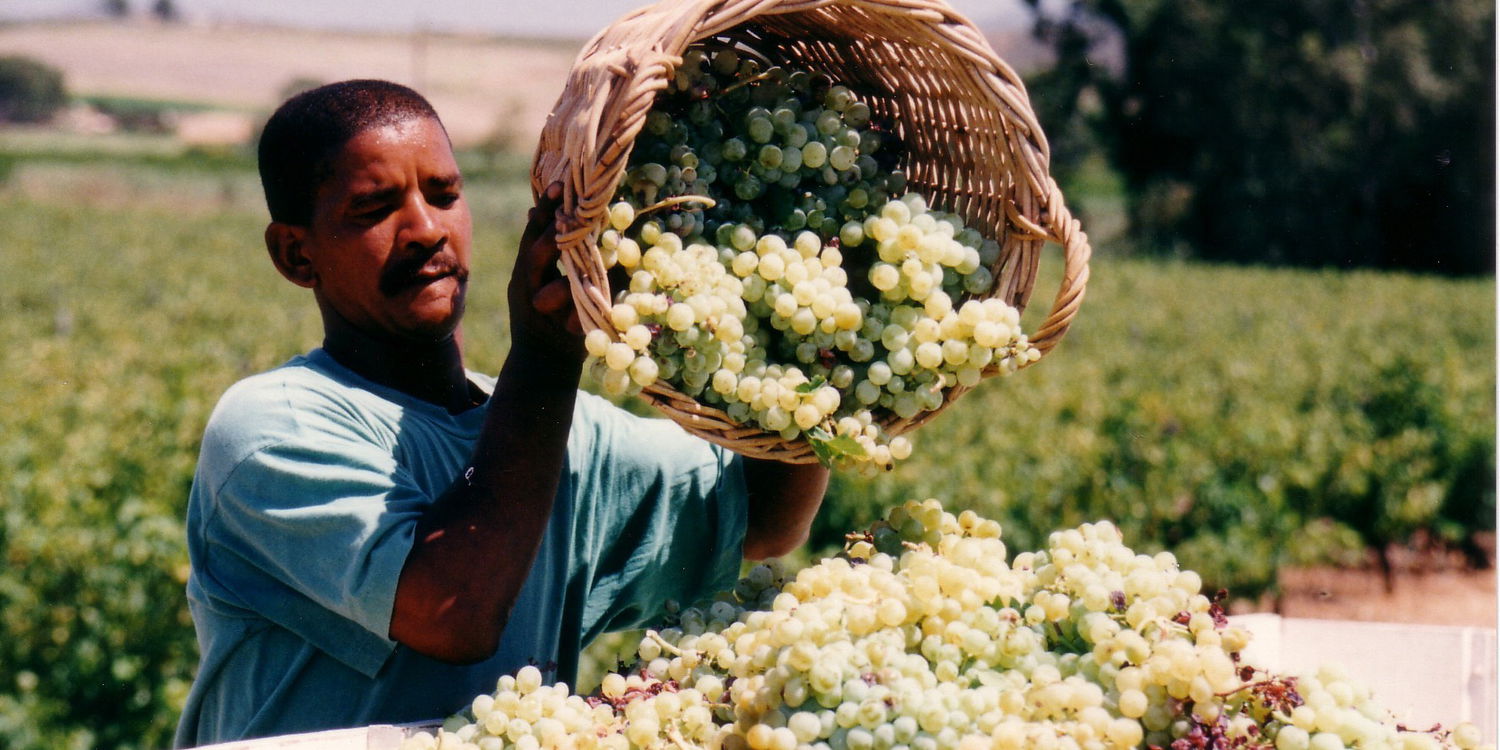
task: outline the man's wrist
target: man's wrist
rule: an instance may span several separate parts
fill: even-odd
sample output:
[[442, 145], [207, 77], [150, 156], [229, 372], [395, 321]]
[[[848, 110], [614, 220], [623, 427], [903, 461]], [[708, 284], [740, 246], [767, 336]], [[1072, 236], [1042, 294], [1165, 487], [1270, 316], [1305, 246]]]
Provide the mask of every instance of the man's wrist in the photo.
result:
[[550, 343], [516, 340], [511, 346], [502, 369], [506, 375], [528, 385], [576, 389], [584, 361], [581, 350], [577, 352], [567, 351], [568, 347]]

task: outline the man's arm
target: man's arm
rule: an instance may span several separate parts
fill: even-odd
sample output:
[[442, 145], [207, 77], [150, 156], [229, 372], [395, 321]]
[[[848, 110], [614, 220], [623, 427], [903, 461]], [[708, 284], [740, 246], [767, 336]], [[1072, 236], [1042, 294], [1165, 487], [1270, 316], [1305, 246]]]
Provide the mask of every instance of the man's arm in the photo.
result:
[[746, 459], [744, 466], [748, 495], [748, 514], [743, 556], [751, 559], [764, 559], [784, 555], [798, 548], [807, 540], [810, 526], [824, 496], [829, 476], [828, 470], [817, 464], [796, 465], [761, 459]]
[[389, 637], [433, 658], [454, 663], [473, 663], [494, 654], [511, 609], [530, 571], [548, 523], [561, 475], [584, 353], [567, 283], [554, 268], [558, 258], [553, 223], [560, 193], [549, 191], [530, 212], [507, 296], [512, 319], [512, 345], [487, 406], [487, 416], [465, 476], [457, 478], [418, 524], [415, 540], [398, 580]]

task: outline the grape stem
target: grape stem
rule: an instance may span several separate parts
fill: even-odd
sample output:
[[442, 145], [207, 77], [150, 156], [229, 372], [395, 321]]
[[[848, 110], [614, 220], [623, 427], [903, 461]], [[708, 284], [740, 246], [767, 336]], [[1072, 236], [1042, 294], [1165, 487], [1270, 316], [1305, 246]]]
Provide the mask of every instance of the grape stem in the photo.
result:
[[694, 202], [703, 204], [704, 208], [713, 208], [716, 204], [715, 200], [707, 196], [691, 195], [679, 195], [670, 197], [658, 202], [642, 208], [637, 211], [637, 216], [675, 206], [684, 203]]
[[1146, 635], [1146, 628], [1151, 625], [1154, 625], [1159, 633], [1164, 635], [1168, 633], [1175, 632], [1183, 634], [1190, 634], [1191, 632], [1188, 627], [1174, 621], [1170, 618], [1163, 616], [1157, 616], [1143, 623], [1138, 630], [1142, 635]]
[[769, 69], [756, 75], [739, 81], [721, 90], [718, 94], [721, 96], [741, 87], [767, 79], [771, 76]]
[[1224, 692], [1215, 693], [1215, 696], [1221, 698], [1227, 698], [1235, 694], [1262, 684], [1269, 684], [1269, 681], [1254, 681], [1247, 682], [1239, 686]]
[[681, 735], [676, 726], [668, 726], [666, 733], [668, 739], [675, 745], [683, 750], [702, 750], [699, 746], [689, 742]]
[[[685, 651], [663, 639], [656, 630], [647, 630], [645, 637], [655, 641], [661, 648], [665, 652], [679, 657], [685, 655]], [[694, 651], [693, 653], [701, 658], [704, 655], [700, 652]]]

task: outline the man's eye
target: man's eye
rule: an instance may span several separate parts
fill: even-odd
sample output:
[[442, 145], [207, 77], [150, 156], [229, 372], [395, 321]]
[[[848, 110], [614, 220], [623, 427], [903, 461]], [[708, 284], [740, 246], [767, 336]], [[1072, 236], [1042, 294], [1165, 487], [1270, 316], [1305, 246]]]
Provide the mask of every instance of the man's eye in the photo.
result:
[[388, 215], [391, 211], [392, 207], [386, 204], [360, 206], [351, 213], [357, 219], [367, 221], [377, 221]]
[[459, 192], [453, 192], [449, 193], [443, 193], [436, 196], [432, 199], [432, 204], [444, 208], [451, 206], [459, 200], [460, 196]]

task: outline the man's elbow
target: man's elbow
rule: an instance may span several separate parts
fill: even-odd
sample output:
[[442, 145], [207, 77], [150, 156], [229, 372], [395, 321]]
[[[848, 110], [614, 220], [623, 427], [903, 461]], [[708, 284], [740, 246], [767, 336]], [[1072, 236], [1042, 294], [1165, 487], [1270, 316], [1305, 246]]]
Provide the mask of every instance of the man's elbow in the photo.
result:
[[799, 527], [794, 529], [778, 529], [747, 532], [743, 548], [743, 557], [752, 560], [762, 560], [784, 556], [804, 545], [809, 537], [808, 529]]
[[446, 663], [456, 665], [470, 665], [490, 659], [498, 650], [504, 623], [482, 626], [460, 627], [428, 621], [423, 623], [410, 623], [399, 631], [393, 627], [391, 634], [392, 639], [425, 656]]
[[498, 649], [498, 637], [492, 641], [482, 642], [463, 639], [450, 640], [428, 652], [418, 651], [431, 658], [449, 664], [461, 666], [476, 664], [492, 657]]

